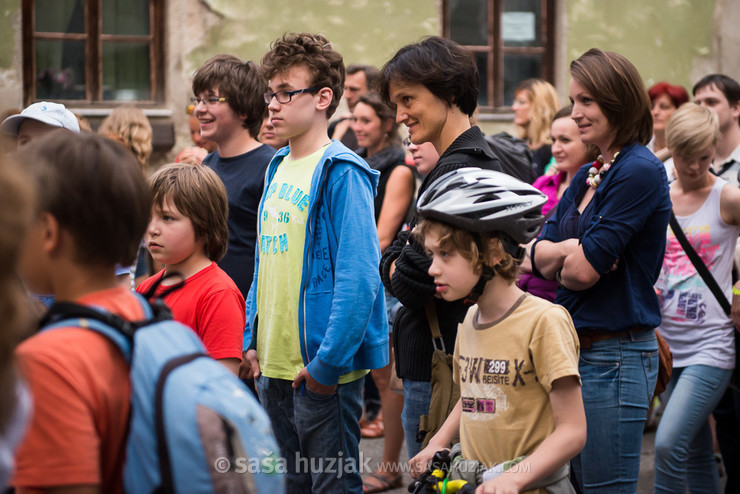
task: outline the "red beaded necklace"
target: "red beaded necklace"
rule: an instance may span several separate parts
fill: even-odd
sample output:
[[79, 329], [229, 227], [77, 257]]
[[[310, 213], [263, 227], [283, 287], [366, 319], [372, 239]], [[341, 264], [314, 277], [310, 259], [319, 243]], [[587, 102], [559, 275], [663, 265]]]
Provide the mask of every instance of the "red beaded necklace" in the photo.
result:
[[599, 185], [607, 172], [611, 167], [619, 154], [617, 151], [609, 163], [604, 163], [603, 155], [599, 155], [588, 171], [588, 175], [586, 182], [591, 188], [596, 189]]

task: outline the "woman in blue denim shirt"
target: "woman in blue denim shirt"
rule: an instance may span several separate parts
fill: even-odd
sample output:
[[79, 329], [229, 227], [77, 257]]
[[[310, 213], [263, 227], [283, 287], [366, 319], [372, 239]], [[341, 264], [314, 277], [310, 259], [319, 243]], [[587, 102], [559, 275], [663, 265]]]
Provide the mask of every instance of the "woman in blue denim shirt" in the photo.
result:
[[658, 349], [654, 329], [661, 321], [659, 302], [653, 287], [659, 275], [666, 243], [665, 234], [671, 207], [664, 167], [645, 146], [652, 136], [652, 119], [648, 94], [635, 67], [620, 54], [592, 49], [571, 63], [570, 99], [573, 104], [572, 118], [578, 125], [582, 141], [597, 146], [602, 154], [598, 160], [581, 168], [561, 200], [556, 214], [546, 224], [540, 239], [532, 248], [533, 268], [547, 279], [555, 279], [559, 286], [556, 301], [569, 310], [578, 333], [581, 347], [579, 365], [588, 430], [587, 445], [572, 463], [575, 480], [583, 492], [635, 493], [637, 488], [642, 432], [658, 372]]

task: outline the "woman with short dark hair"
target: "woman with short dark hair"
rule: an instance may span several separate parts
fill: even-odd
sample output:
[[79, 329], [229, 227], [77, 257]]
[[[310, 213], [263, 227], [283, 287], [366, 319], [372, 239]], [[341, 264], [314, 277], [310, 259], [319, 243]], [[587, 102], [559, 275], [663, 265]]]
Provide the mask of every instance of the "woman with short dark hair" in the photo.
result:
[[[440, 157], [419, 188], [419, 196], [437, 178], [458, 168], [477, 167], [501, 171], [500, 163], [491, 150], [479, 128], [470, 124], [469, 118], [476, 109], [480, 78], [474, 58], [469, 51], [449, 39], [433, 36], [401, 48], [381, 70], [379, 89], [380, 95], [396, 109], [396, 121], [408, 127], [410, 141], [415, 147], [428, 141], [433, 144]], [[425, 308], [429, 307], [437, 314], [443, 347], [448, 354], [452, 353], [459, 323], [469, 308], [463, 302], [447, 302], [436, 296], [436, 286], [428, 271], [431, 262], [423, 246], [409, 237], [409, 231], [401, 232], [382, 257], [380, 267], [385, 289], [403, 303], [393, 325], [393, 342], [397, 375], [403, 379], [404, 401], [402, 420], [409, 457], [415, 456], [420, 450], [425, 431], [419, 431], [420, 416], [428, 414], [431, 395], [431, 364], [434, 347]], [[410, 223], [411, 230], [416, 224], [415, 216]]]

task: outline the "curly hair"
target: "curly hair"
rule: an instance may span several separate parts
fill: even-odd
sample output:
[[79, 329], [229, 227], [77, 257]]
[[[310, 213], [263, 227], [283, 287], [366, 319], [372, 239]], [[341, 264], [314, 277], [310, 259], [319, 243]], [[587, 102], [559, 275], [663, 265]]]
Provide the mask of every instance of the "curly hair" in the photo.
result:
[[[519, 274], [519, 263], [505, 249], [498, 233], [478, 233], [478, 243], [470, 232], [435, 220], [423, 219], [417, 226], [414, 234], [417, 239], [423, 243], [424, 237], [432, 231], [439, 235], [440, 247], [450, 252], [457, 252], [471, 263], [474, 273], [481, 274], [484, 263], [492, 267], [496, 275], [512, 283], [516, 281]], [[479, 251], [478, 245], [485, 246], [484, 253]], [[499, 263], [493, 263], [496, 257], [500, 258]]]
[[551, 144], [550, 133], [551, 124], [555, 114], [561, 106], [558, 95], [555, 89], [549, 82], [539, 79], [527, 79], [519, 84], [515, 91], [515, 95], [523, 91], [525, 92], [530, 103], [529, 116], [529, 122], [524, 126], [517, 125], [517, 130], [520, 138], [527, 140], [531, 149], [536, 149], [545, 144]]
[[345, 76], [345, 68], [341, 54], [334, 49], [330, 41], [321, 34], [301, 33], [287, 33], [273, 42], [270, 48], [261, 61], [262, 73], [265, 80], [271, 79], [277, 74], [284, 74], [290, 71], [293, 67], [300, 66], [307, 67], [311, 76], [311, 85], [320, 88], [330, 88], [333, 94], [332, 100], [326, 111], [328, 119], [333, 115], [343, 95]]
[[125, 105], [117, 108], [103, 120], [98, 130], [99, 134], [117, 141], [132, 152], [142, 168], [146, 167], [149, 158], [152, 152], [152, 140], [153, 134], [151, 124], [141, 109], [133, 106]]

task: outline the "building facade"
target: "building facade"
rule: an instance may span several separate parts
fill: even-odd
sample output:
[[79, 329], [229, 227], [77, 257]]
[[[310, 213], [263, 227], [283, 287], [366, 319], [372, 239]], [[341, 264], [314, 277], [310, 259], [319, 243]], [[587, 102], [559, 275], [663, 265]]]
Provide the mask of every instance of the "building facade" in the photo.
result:
[[229, 53], [258, 62], [272, 40], [289, 31], [323, 32], [344, 55], [346, 63], [366, 63], [380, 66], [400, 47], [428, 35], [445, 35], [471, 48], [481, 72], [480, 122], [485, 131], [512, 130], [510, 106], [516, 84], [527, 77], [544, 77], [555, 84], [563, 103], [567, 103], [568, 63], [591, 47], [620, 52], [636, 64], [648, 86], [663, 79], [690, 89], [694, 82], [707, 73], [721, 72], [740, 79], [740, 58], [737, 54], [740, 38], [740, 2], [733, 0], [509, 0], [227, 0], [0, 0], [0, 109], [21, 108], [34, 101], [46, 99], [60, 101], [95, 123], [119, 104], [133, 104], [142, 107], [153, 123], [162, 161], [188, 144], [186, 107], [189, 102], [191, 77], [197, 67], [214, 54]]

